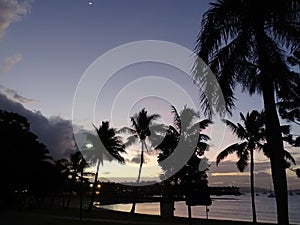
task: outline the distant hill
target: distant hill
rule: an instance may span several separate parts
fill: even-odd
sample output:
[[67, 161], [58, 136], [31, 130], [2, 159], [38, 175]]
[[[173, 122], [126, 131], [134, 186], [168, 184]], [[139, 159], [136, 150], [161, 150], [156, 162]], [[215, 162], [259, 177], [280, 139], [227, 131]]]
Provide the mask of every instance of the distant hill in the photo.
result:
[[[255, 188], [255, 193], [269, 193], [270, 189], [258, 187]], [[241, 187], [240, 186], [239, 191], [242, 193], [250, 193], [250, 187]], [[299, 194], [300, 193], [300, 189], [294, 189], [292, 190], [288, 190], [291, 192], [295, 194]]]
[[[269, 191], [269, 189], [259, 187], [255, 187], [255, 189], [254, 189], [256, 193], [270, 192]], [[240, 189], [239, 189], [241, 193], [246, 193], [250, 192], [251, 188], [250, 190], [250, 187], [240, 187]]]

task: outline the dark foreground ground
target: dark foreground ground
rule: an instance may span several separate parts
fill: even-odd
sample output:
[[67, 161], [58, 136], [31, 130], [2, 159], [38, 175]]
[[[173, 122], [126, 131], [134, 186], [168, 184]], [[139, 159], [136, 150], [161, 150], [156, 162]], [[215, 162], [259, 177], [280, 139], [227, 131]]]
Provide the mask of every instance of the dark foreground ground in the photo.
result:
[[[126, 212], [119, 212], [102, 209], [96, 209], [91, 212], [83, 211], [83, 218], [81, 222], [79, 219], [79, 209], [71, 209], [67, 210], [63, 209], [40, 209], [38, 210], [30, 210], [18, 212], [19, 211], [5, 210], [0, 212], [0, 225], [97, 225], [115, 225], [119, 224], [138, 225], [162, 225], [166, 224], [183, 225], [188, 225], [189, 223], [187, 218], [176, 217], [172, 219], [164, 219], [159, 216], [154, 216], [138, 214], [132, 215]], [[193, 219], [192, 224], [195, 225], [249, 225], [253, 223], [245, 222], [229, 221], [198, 219]], [[266, 225], [266, 223], [258, 223], [261, 225]]]

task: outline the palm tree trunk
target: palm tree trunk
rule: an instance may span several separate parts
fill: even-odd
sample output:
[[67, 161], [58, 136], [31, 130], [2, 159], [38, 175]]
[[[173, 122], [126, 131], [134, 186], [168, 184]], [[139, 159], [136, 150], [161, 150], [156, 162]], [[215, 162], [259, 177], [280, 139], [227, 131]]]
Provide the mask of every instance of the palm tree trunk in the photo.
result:
[[144, 146], [145, 144], [143, 140], [142, 142], [142, 148], [141, 153], [141, 157], [140, 161], [141, 159], [139, 170], [137, 181], [137, 185], [138, 184], [140, 183], [140, 179], [141, 175], [142, 167], [144, 160]]
[[275, 103], [274, 88], [271, 75], [266, 73], [264, 77], [263, 86], [263, 94], [264, 106], [266, 118], [266, 136], [267, 142], [270, 148], [270, 158], [273, 184], [276, 197], [277, 211], [277, 220], [278, 224], [285, 225], [289, 225], [288, 208], [287, 183], [283, 153], [284, 149], [279, 120]]
[[77, 171], [74, 171], [72, 175], [70, 187], [69, 193], [66, 205], [66, 210], [67, 208], [68, 210], [69, 206], [71, 200], [73, 189], [75, 183]]
[[[144, 141], [141, 141], [141, 156], [139, 170], [137, 181], [137, 185], [140, 183], [140, 179], [141, 175], [142, 167], [144, 160], [144, 145], [145, 145]], [[132, 207], [130, 213], [133, 214], [135, 213], [136, 204], [138, 188], [137, 186], [134, 188], [134, 191], [133, 202]]]
[[81, 171], [81, 175], [80, 179], [81, 177], [80, 186], [80, 217], [79, 215], [81, 221], [82, 219], [82, 213], [83, 199], [83, 168]]
[[257, 223], [256, 212], [255, 204], [254, 189], [254, 162], [253, 149], [251, 149], [250, 152], [250, 157], [251, 163], [250, 168], [251, 172], [250, 170], [250, 175], [251, 193], [252, 209], [253, 219], [253, 223]]
[[92, 191], [91, 197], [88, 209], [88, 211], [91, 211], [93, 207], [93, 204], [95, 199], [96, 193], [96, 189], [97, 185], [98, 175], [100, 164], [100, 160], [98, 160], [96, 171], [94, 182], [93, 186]]

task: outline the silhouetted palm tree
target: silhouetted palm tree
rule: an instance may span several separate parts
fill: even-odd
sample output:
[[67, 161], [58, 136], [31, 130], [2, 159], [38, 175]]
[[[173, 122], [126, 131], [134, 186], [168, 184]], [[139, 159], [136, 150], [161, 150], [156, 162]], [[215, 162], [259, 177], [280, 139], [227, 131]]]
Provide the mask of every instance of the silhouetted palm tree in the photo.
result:
[[63, 159], [56, 160], [54, 163], [54, 177], [55, 177], [52, 182], [53, 183], [54, 195], [53, 195], [50, 203], [50, 207], [53, 207], [54, 202], [55, 198], [60, 197], [62, 201], [62, 206], [65, 207], [65, 202], [64, 195], [63, 193], [68, 190], [69, 187], [67, 187], [69, 183], [69, 179], [68, 176], [70, 175], [70, 171], [69, 167], [70, 163], [68, 160], [63, 158]]
[[[200, 132], [202, 132], [213, 121], [206, 119], [199, 121], [199, 116], [197, 112], [190, 108], [186, 106], [178, 113], [175, 107], [171, 106], [171, 111], [174, 117], [173, 121], [173, 125], [170, 125], [168, 129], [164, 138], [160, 144], [156, 146], [156, 149], [161, 151], [158, 157], [158, 162], [161, 162], [172, 154], [176, 148], [183, 154], [187, 154], [187, 148], [192, 149], [193, 153], [191, 158], [186, 165], [190, 168], [198, 170], [198, 166], [200, 162], [199, 156], [203, 156], [204, 151], [208, 149], [208, 145], [205, 141], [211, 140], [208, 136]], [[164, 172], [161, 179], [165, 179], [165, 177], [170, 177], [174, 172], [174, 168], [169, 167], [173, 165], [168, 164], [166, 169], [163, 165], [161, 165]], [[173, 164], [176, 164], [176, 159], [174, 158]], [[185, 179], [182, 176], [181, 179]]]
[[[288, 204], [286, 178], [284, 163], [284, 156], [279, 120], [276, 107], [276, 100], [289, 101], [292, 96], [298, 95], [296, 90], [300, 80], [298, 74], [290, 70], [285, 55], [285, 51], [290, 52], [298, 48], [300, 43], [300, 19], [299, 15], [300, 5], [299, 0], [290, 0], [268, 1], [269, 4], [263, 4], [257, 0], [219, 0], [211, 4], [211, 8], [203, 15], [202, 28], [198, 37], [196, 51], [200, 58], [206, 62], [218, 80], [224, 96], [227, 110], [231, 111], [235, 101], [234, 94], [235, 87], [239, 84], [251, 94], [257, 93], [263, 95], [264, 108], [266, 116], [266, 138], [271, 147], [270, 157], [274, 190], [276, 194], [277, 210], [277, 219], [279, 224], [288, 225]], [[209, 108], [209, 102], [218, 101], [215, 88], [206, 75], [204, 65], [197, 61], [195, 76], [209, 96], [202, 95], [202, 102], [206, 110]]]
[[[201, 132], [213, 122], [207, 119], [200, 120], [198, 113], [186, 106], [179, 113], [174, 106], [171, 106], [172, 110], [171, 111], [173, 115], [173, 125], [170, 125], [163, 140], [157, 145], [155, 149], [160, 151], [158, 157], [158, 161], [164, 173], [161, 174], [161, 178], [164, 182], [164, 196], [169, 201], [174, 201], [174, 191], [179, 183], [180, 181], [180, 187], [183, 187], [183, 192], [186, 198], [187, 203], [189, 204], [197, 198], [194, 194], [201, 195], [202, 204], [211, 205], [210, 195], [204, 194], [208, 192], [206, 170], [209, 168], [200, 168], [199, 166], [203, 159], [200, 158], [208, 148], [208, 144], [206, 143], [210, 138]], [[174, 157], [166, 164], [161, 163], [166, 159], [170, 160], [170, 156], [176, 151], [176, 157]], [[191, 156], [186, 162], [181, 161], [186, 155]], [[200, 188], [200, 193], [195, 193], [194, 187]], [[177, 166], [184, 164], [181, 169]], [[191, 206], [189, 205], [189, 210], [191, 210]]]
[[94, 126], [98, 136], [91, 134], [87, 134], [87, 141], [91, 146], [85, 146], [83, 150], [84, 155], [86, 156], [87, 160], [96, 165], [96, 171], [92, 194], [88, 210], [92, 209], [95, 196], [97, 180], [98, 180], [99, 168], [101, 164], [103, 165], [104, 160], [112, 161], [113, 160], [117, 160], [120, 164], [126, 163], [124, 159], [121, 155], [121, 153], [126, 153], [125, 146], [122, 142], [121, 137], [117, 136], [115, 128], [111, 128], [108, 121], [103, 121], [101, 126], [98, 128]]
[[80, 173], [83, 172], [84, 168], [88, 167], [88, 165], [85, 159], [81, 153], [82, 152], [76, 151], [78, 152], [73, 153], [70, 155], [70, 159], [68, 167], [69, 172], [71, 176], [70, 186], [68, 198], [66, 206], [66, 208], [68, 208], [70, 203], [73, 192], [73, 188], [76, 182], [76, 180], [80, 177]]
[[[219, 153], [217, 157], [216, 163], [217, 165], [225, 158], [230, 154], [235, 152], [239, 159], [237, 163], [237, 167], [242, 173], [248, 165], [249, 153], [250, 155], [250, 176], [251, 194], [252, 206], [253, 222], [257, 223], [254, 194], [254, 150], [263, 150], [264, 154], [269, 158], [270, 154], [270, 150], [268, 147], [269, 145], [265, 143], [266, 136], [265, 133], [265, 121], [264, 114], [254, 110], [244, 116], [241, 112], [240, 117], [243, 123], [244, 124], [239, 123], [235, 124], [228, 120], [223, 120], [231, 129], [234, 134], [243, 142], [233, 144], [228, 147]], [[295, 165], [295, 160], [290, 154], [290, 153], [284, 150], [284, 154], [286, 167], [287, 169], [290, 165], [288, 161], [292, 161]], [[285, 125], [282, 129], [289, 129]]]
[[243, 123], [243, 125], [239, 123], [235, 124], [228, 120], [224, 120], [227, 126], [229, 126], [234, 134], [244, 142], [240, 143], [236, 143], [231, 145], [219, 153], [217, 157], [216, 163], [217, 165], [225, 158], [230, 154], [236, 152], [239, 159], [237, 163], [237, 168], [238, 166], [239, 171], [243, 172], [245, 168], [246, 168], [248, 164], [249, 154], [250, 152], [250, 178], [252, 207], [253, 221], [255, 223], [257, 223], [255, 204], [254, 193], [254, 157], [253, 157], [255, 149], [263, 149], [263, 145], [265, 140], [264, 121], [263, 115], [254, 109], [251, 113], [247, 113], [245, 117], [241, 112], [240, 116]]
[[[157, 114], [148, 115], [148, 112], [147, 112], [144, 107], [143, 109], [130, 118], [130, 119], [132, 123], [132, 128], [126, 127], [121, 128], [119, 132], [128, 132], [133, 135], [127, 138], [128, 142], [127, 140], [126, 146], [129, 146], [135, 143], [139, 140], [141, 144], [140, 164], [139, 169], [137, 180], [137, 185], [139, 184], [141, 175], [142, 168], [144, 161], [144, 153], [145, 149], [148, 149], [146, 143], [146, 139], [150, 137], [151, 135], [150, 127], [153, 125], [153, 121], [159, 118], [161, 116]], [[135, 187], [135, 192], [134, 196], [133, 203], [130, 213], [134, 213], [135, 211], [137, 192], [137, 187]]]

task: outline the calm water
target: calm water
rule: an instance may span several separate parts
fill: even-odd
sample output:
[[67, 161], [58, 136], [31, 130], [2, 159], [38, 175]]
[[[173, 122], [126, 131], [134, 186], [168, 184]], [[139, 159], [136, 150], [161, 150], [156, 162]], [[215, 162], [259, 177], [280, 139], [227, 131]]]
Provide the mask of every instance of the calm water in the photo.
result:
[[[218, 196], [212, 196], [213, 200], [212, 205], [208, 207], [209, 211], [208, 216], [212, 219], [223, 219], [236, 220], [251, 221], [252, 219], [251, 205], [250, 198], [250, 193], [245, 195], [237, 196], [228, 196], [228, 199], [223, 199]], [[256, 196], [256, 204], [257, 218], [259, 222], [276, 222], [276, 213], [275, 198], [269, 198], [265, 195], [261, 194], [262, 195]], [[290, 223], [295, 224], [300, 224], [300, 195], [289, 196], [289, 203]], [[160, 214], [160, 207], [159, 203], [138, 203], [136, 206], [136, 212], [145, 214], [158, 215]], [[184, 202], [175, 202], [175, 216], [187, 217], [187, 208]], [[125, 211], [129, 212], [131, 208], [131, 204], [118, 204], [114, 205], [110, 205], [102, 206], [101, 207], [114, 210], [121, 211]], [[206, 218], [205, 206], [193, 206], [192, 209], [192, 217]]]

